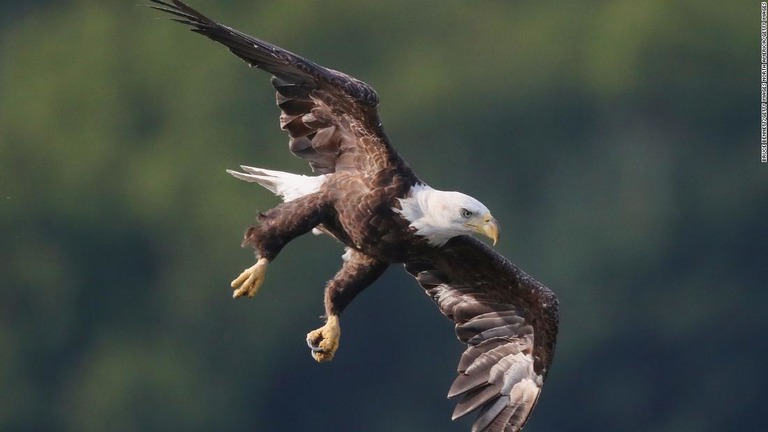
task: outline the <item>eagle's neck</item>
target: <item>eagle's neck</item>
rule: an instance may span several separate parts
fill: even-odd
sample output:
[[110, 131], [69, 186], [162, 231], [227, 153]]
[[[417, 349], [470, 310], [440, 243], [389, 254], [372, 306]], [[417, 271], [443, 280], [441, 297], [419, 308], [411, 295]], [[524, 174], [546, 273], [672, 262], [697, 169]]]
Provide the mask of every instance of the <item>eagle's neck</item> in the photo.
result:
[[450, 238], [466, 233], [455, 228], [445, 210], [447, 200], [453, 192], [436, 190], [425, 184], [420, 183], [413, 186], [406, 197], [399, 199], [401, 209], [393, 209], [410, 223], [410, 227], [415, 230], [415, 234], [424, 237], [428, 243], [434, 246], [443, 246]]

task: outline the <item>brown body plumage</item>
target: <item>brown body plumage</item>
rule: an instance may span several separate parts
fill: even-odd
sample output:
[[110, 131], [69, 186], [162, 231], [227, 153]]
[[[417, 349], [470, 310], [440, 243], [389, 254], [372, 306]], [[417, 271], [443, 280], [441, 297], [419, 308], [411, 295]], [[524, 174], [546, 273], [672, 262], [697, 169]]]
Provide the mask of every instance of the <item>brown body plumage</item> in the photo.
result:
[[[400, 206], [423, 183], [391, 146], [381, 126], [377, 110], [378, 98], [373, 88], [345, 74], [318, 65], [278, 47], [215, 22], [178, 0], [153, 0], [156, 9], [175, 15], [175, 20], [191, 26], [192, 30], [223, 44], [250, 65], [271, 73], [281, 113], [280, 124], [290, 137], [289, 148], [296, 155], [308, 161], [315, 173], [325, 175], [320, 186], [260, 214], [257, 225], [246, 230], [244, 244], [255, 248], [259, 261], [232, 284], [257, 276], [261, 284], [264, 269], [292, 239], [318, 228], [348, 246], [343, 266], [325, 288], [325, 307], [329, 323], [307, 336], [316, 359], [330, 360], [338, 345], [338, 317], [357, 294], [376, 280], [391, 263], [403, 263], [447, 317], [455, 321], [458, 338], [467, 345], [458, 368], [459, 375], [449, 392], [449, 397], [463, 396], [454, 413], [454, 419], [479, 409], [473, 431], [518, 431], [523, 427], [537, 400], [554, 351], [558, 320], [558, 306], [555, 294], [487, 246], [473, 237], [447, 235], [443, 241], [428, 240]], [[265, 184], [260, 169], [242, 167], [251, 173], [233, 173], [236, 177]], [[496, 224], [488, 215], [484, 229], [496, 238]], [[335, 339], [333, 348], [324, 348], [325, 339]]]

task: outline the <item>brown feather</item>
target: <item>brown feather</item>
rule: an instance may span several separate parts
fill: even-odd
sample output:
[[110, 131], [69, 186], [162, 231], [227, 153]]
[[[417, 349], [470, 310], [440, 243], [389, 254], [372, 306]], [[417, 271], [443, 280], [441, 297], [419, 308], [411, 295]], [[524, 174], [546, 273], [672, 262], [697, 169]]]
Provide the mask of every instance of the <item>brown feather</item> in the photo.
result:
[[459, 374], [449, 391], [449, 397], [462, 397], [454, 412], [454, 419], [479, 409], [479, 414], [472, 431], [500, 432], [521, 430], [535, 405], [552, 360], [558, 327], [558, 303], [553, 293], [482, 243], [472, 238], [461, 236], [452, 239], [438, 250], [406, 263], [406, 270], [414, 276], [446, 316], [455, 321], [457, 336], [468, 345], [457, 368]]

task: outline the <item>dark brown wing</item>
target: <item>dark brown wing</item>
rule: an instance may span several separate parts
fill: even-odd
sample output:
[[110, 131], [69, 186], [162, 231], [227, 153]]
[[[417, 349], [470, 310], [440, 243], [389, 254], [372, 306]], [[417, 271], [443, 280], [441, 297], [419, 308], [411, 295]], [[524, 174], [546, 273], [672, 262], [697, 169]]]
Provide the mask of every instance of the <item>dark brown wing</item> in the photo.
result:
[[536, 403], [553, 356], [558, 326], [558, 303], [554, 293], [487, 246], [474, 238], [461, 236], [454, 238], [422, 260], [406, 263], [406, 270], [414, 276], [445, 315], [456, 323], [456, 332], [459, 339], [468, 345], [458, 365], [458, 376], [449, 391], [449, 398], [462, 396], [453, 413], [455, 419], [480, 409], [472, 431], [499, 432], [519, 431], [525, 424]]
[[390, 146], [381, 126], [377, 110], [378, 100], [376, 92], [365, 83], [347, 75], [321, 66], [274, 45], [215, 22], [179, 0], [150, 0], [161, 6], [150, 6], [176, 16], [175, 21], [192, 26], [192, 30], [226, 46], [229, 50], [252, 66], [265, 70], [273, 75], [272, 83], [277, 91], [277, 103], [282, 111], [280, 119], [281, 128], [287, 131], [290, 137], [289, 147], [294, 154], [308, 161], [314, 171], [321, 174], [350, 170], [370, 172], [395, 164], [408, 169]]

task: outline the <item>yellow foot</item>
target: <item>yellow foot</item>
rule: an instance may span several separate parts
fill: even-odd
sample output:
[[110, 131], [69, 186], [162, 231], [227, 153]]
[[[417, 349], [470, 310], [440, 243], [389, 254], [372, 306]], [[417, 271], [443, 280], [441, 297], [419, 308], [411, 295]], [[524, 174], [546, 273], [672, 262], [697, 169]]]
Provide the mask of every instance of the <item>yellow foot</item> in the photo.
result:
[[265, 258], [260, 258], [255, 265], [245, 270], [231, 283], [231, 287], [234, 289], [233, 298], [243, 297], [241, 296], [254, 297], [264, 280], [266, 269], [269, 261]]
[[307, 334], [307, 343], [312, 351], [312, 357], [319, 362], [323, 362], [332, 360], [339, 346], [340, 334], [340, 329], [339, 320], [337, 315], [332, 315], [328, 317], [325, 325], [318, 329], [312, 331]]

